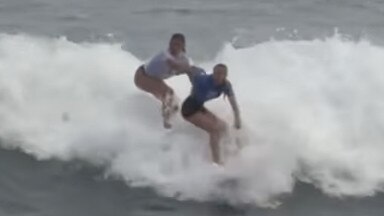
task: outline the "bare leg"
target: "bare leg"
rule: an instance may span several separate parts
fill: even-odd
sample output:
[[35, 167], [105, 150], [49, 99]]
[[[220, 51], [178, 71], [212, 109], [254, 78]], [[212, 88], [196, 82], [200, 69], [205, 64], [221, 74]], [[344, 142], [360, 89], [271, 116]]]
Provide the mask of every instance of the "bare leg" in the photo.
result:
[[140, 89], [151, 94], [155, 97], [161, 101], [166, 97], [167, 93], [172, 92], [174, 91], [162, 80], [150, 77], [149, 76], [145, 74], [144, 70], [141, 66], [140, 68], [138, 68], [135, 75], [134, 80], [135, 85]]
[[220, 155], [220, 140], [223, 128], [224, 122], [217, 118], [215, 115], [208, 111], [204, 112], [198, 112], [195, 114], [187, 118], [186, 120], [190, 122], [196, 126], [208, 132], [209, 136], [212, 159], [215, 163], [220, 164], [222, 163]]
[[212, 132], [209, 134], [210, 138], [210, 144], [212, 156], [213, 161], [218, 164], [220, 164], [222, 163], [220, 155], [220, 145], [219, 147], [220, 141], [220, 134], [215, 132]]
[[141, 66], [136, 72], [134, 79], [135, 85], [142, 90], [151, 94], [159, 100], [161, 101], [162, 105], [161, 109], [162, 113], [164, 128], [170, 128], [171, 126], [170, 122], [169, 122], [171, 115], [175, 113], [178, 109], [178, 107], [175, 103], [173, 90], [162, 80], [157, 79], [150, 77], [145, 74], [144, 70]]

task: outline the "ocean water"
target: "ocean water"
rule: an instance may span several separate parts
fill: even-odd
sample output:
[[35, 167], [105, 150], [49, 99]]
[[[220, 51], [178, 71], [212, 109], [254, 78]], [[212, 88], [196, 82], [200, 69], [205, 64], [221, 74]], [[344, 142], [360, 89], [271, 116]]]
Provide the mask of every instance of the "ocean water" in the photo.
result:
[[[331, 216], [335, 215], [378, 216], [383, 214], [384, 164], [384, 116], [383, 111], [384, 69], [384, 2], [377, 0], [362, 1], [246, 0], [237, 1], [221, 0], [108, 1], [92, 0], [65, 1], [59, 0], [1, 0], [0, 5], [0, 165], [0, 215], [83, 215], [224, 215]], [[187, 37], [187, 52], [196, 64], [209, 70], [217, 62], [226, 63], [230, 69], [229, 77], [233, 84], [242, 113], [244, 128], [240, 131], [233, 130], [223, 144], [224, 149], [232, 150], [238, 141], [244, 146], [238, 153], [229, 155], [225, 168], [213, 167], [210, 162], [206, 134], [176, 116], [173, 130], [163, 130], [160, 117], [159, 103], [150, 96], [136, 89], [132, 81], [135, 69], [154, 54], [166, 47], [169, 37], [173, 32], [183, 32]], [[217, 99], [206, 106], [231, 125], [232, 115], [226, 100]], [[171, 78], [168, 83], [174, 88], [180, 100], [187, 96], [191, 85], [185, 76]]]

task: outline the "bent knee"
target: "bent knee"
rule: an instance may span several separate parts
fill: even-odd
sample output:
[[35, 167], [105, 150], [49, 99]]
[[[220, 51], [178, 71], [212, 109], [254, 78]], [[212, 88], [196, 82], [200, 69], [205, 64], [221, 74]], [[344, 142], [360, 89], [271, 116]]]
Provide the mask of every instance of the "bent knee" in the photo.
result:
[[221, 133], [225, 132], [225, 131], [227, 127], [225, 123], [226, 122], [224, 122], [220, 120], [220, 121], [217, 122], [212, 128], [210, 132], [213, 133]]

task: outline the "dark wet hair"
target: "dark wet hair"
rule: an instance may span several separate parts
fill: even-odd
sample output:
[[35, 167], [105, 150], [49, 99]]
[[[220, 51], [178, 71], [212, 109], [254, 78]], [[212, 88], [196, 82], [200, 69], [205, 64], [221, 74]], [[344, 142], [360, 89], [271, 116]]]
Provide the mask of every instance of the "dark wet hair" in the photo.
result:
[[184, 34], [180, 33], [174, 33], [171, 37], [170, 42], [170, 44], [172, 40], [179, 40], [183, 42], [184, 44], [184, 46], [183, 51], [186, 52], [185, 43], [186, 45], [186, 40]]
[[171, 42], [173, 40], [179, 40], [183, 42], [184, 44], [186, 42], [184, 34], [180, 33], [174, 33], [171, 38]]
[[216, 64], [214, 67], [214, 69], [219, 68], [220, 67], [225, 68], [226, 71], [228, 71], [228, 67], [224, 64], [222, 63], [218, 63], [220, 64]]

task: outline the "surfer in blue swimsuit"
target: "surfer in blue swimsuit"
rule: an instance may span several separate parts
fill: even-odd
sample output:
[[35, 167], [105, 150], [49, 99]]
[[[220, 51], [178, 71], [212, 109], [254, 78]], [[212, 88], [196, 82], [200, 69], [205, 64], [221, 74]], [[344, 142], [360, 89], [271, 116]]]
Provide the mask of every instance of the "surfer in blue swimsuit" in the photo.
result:
[[213, 73], [208, 75], [203, 69], [196, 67], [191, 67], [190, 71], [188, 74], [193, 87], [191, 93], [183, 103], [181, 112], [184, 119], [209, 133], [210, 139], [210, 144], [212, 159], [216, 164], [221, 164], [219, 143], [222, 135], [226, 128], [224, 121], [220, 119], [215, 115], [204, 107], [204, 103], [210, 100], [217, 98], [224, 93], [228, 98], [234, 114], [234, 124], [235, 128], [240, 129], [241, 127], [241, 122], [239, 110], [231, 84], [227, 79], [228, 70], [226, 65], [222, 64], [217, 64], [213, 69]]

